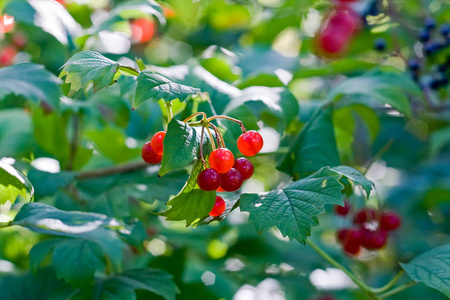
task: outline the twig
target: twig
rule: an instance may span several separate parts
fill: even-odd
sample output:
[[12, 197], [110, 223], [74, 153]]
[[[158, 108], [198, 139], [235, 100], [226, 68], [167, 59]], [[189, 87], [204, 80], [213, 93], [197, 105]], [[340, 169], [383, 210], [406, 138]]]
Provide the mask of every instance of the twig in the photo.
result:
[[146, 168], [148, 164], [144, 162], [134, 162], [132, 163], [122, 164], [110, 167], [93, 170], [79, 172], [75, 177], [76, 179], [81, 180], [102, 177], [117, 174], [131, 172]]
[[364, 170], [363, 170], [362, 174], [366, 175], [366, 174], [375, 162], [376, 161], [379, 159], [387, 152], [394, 142], [394, 140], [392, 137], [375, 155]]
[[72, 127], [73, 129], [71, 142], [70, 146], [70, 150], [69, 157], [66, 169], [68, 170], [72, 170], [75, 161], [77, 149], [78, 148], [80, 132], [80, 117], [76, 114], [74, 114], [72, 120]]
[[379, 294], [379, 298], [384, 299], [388, 297], [403, 291], [417, 284], [417, 282], [411, 281], [407, 283], [406, 283], [395, 288], [387, 292], [380, 295]]

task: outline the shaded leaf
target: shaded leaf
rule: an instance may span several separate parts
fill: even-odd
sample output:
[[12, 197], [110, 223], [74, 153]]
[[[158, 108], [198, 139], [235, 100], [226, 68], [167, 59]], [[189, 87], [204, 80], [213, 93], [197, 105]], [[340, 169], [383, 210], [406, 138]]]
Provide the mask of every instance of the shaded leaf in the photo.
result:
[[41, 100], [45, 101], [54, 108], [59, 107], [59, 99], [61, 92], [58, 85], [61, 81], [50, 72], [45, 70], [43, 66], [29, 63], [20, 64], [6, 67], [0, 69], [0, 99], [10, 94], [21, 95], [37, 103]]
[[203, 170], [203, 166], [201, 160], [197, 160], [194, 165], [189, 178], [185, 185], [178, 195], [174, 196], [167, 204], [172, 207], [166, 211], [158, 214], [166, 217], [166, 220], [170, 220], [177, 221], [186, 220], [186, 226], [188, 226], [198, 219], [203, 218], [209, 214], [214, 205], [216, 192], [212, 191], [207, 192], [200, 189], [197, 183], [198, 174]]
[[430, 250], [417, 257], [408, 263], [399, 263], [411, 279], [417, 282], [421, 282], [432, 288], [436, 289], [450, 298], [450, 244], [447, 244]]
[[325, 166], [336, 166], [340, 164], [339, 154], [337, 150], [332, 118], [333, 107], [327, 107], [325, 108], [320, 108], [304, 127], [294, 144], [281, 163], [276, 167], [280, 170], [290, 174], [297, 179], [316, 171]]
[[192, 87], [176, 83], [161, 75], [155, 74], [148, 70], [143, 70], [137, 78], [137, 84], [135, 96], [133, 103], [133, 108], [135, 108], [147, 100], [158, 101], [162, 99], [165, 101], [171, 101], [177, 99], [184, 101], [189, 95], [196, 94], [201, 90]]
[[368, 198], [370, 195], [370, 193], [374, 186], [374, 183], [365, 177], [362, 173], [355, 169], [347, 166], [339, 166], [335, 167], [332, 167], [331, 170], [336, 172], [346, 177], [351, 180], [354, 184], [359, 185], [364, 189]]
[[287, 236], [291, 239], [295, 239], [304, 244], [311, 231], [311, 226], [319, 226], [318, 215], [325, 212], [324, 207], [325, 204], [343, 205], [343, 201], [341, 191], [343, 188], [339, 181], [341, 175], [327, 168], [322, 169], [308, 177], [297, 181], [290, 184], [281, 189], [259, 194], [242, 194], [240, 200], [240, 207], [242, 211], [246, 211], [250, 213], [249, 220], [254, 223], [255, 227], [259, 233], [270, 228], [275, 226], [279, 229], [283, 236]]
[[28, 173], [28, 177], [35, 187], [35, 194], [38, 199], [41, 198], [54, 195], [59, 189], [68, 185], [73, 182], [74, 174], [70, 172], [48, 173], [50, 172], [40, 171], [32, 167]]

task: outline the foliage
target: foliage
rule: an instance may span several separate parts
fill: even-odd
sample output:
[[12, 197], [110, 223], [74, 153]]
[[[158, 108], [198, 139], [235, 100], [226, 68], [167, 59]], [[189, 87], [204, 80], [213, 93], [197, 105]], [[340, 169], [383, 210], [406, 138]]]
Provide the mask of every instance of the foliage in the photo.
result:
[[[287, 299], [323, 299], [326, 295], [341, 299], [442, 299], [450, 296], [449, 231], [450, 164], [449, 111], [449, 36], [444, 30], [450, 11], [443, 1], [346, 1], [363, 22], [348, 38], [349, 44], [333, 56], [322, 52], [316, 36], [336, 8], [334, 1], [210, 1], [154, 0], [110, 1], [0, 0], [0, 252], [0, 288], [4, 299], [226, 299], [263, 298], [268, 289]], [[246, 130], [258, 130], [264, 138], [264, 148], [250, 159], [255, 171], [237, 192], [203, 191], [197, 183], [198, 174], [209, 166], [208, 157], [215, 146], [225, 146], [241, 158], [236, 139]], [[391, 210], [399, 212], [403, 223], [380, 251], [363, 250], [358, 256], [346, 256], [336, 237], [337, 231], [352, 227], [352, 219], [332, 213], [345, 202], [351, 205], [352, 214], [369, 205], [379, 212]], [[157, 131], [166, 131], [161, 165], [149, 165], [142, 161], [141, 149]], [[337, 268], [358, 287], [345, 283], [338, 289], [314, 275]], [[437, 23], [429, 41], [418, 41], [416, 28]], [[220, 216], [209, 216], [217, 194], [225, 199], [226, 207]], [[152, 24], [150, 41], [142, 42], [144, 31], [135, 21], [142, 19]], [[384, 53], [372, 47], [380, 39], [386, 43]], [[14, 27], [7, 27], [5, 14], [14, 17]]]

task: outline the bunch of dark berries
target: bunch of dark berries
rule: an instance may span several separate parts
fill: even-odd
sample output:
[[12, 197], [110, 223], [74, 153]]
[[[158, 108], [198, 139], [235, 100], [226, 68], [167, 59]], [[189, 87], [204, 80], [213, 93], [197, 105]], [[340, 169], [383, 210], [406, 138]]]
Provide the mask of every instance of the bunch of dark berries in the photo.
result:
[[[359, 254], [362, 248], [369, 250], [379, 250], [386, 244], [389, 234], [399, 228], [401, 224], [401, 218], [396, 212], [390, 211], [381, 212], [373, 208], [367, 207], [356, 212], [353, 216], [353, 227], [340, 229], [337, 233], [337, 239], [341, 244], [345, 253], [355, 256]], [[345, 207], [337, 206], [335, 210], [338, 215], [343, 216], [347, 216], [351, 209], [351, 205], [347, 202], [345, 202]]]

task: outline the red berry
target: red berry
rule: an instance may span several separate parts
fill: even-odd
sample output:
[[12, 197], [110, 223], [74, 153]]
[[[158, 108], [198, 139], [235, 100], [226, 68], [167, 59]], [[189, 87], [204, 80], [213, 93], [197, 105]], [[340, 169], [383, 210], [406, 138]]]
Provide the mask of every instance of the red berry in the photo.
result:
[[151, 140], [151, 144], [154, 152], [160, 155], [164, 154], [163, 153], [163, 142], [166, 132], [162, 131], [158, 131], [160, 132], [155, 133]]
[[359, 254], [361, 250], [361, 246], [360, 243], [345, 242], [343, 246], [344, 251], [348, 254], [353, 255], [355, 256]]
[[240, 152], [246, 156], [253, 156], [259, 152], [262, 148], [264, 143], [263, 140], [262, 136], [257, 132], [252, 130], [253, 131], [248, 131], [244, 133], [238, 138], [237, 145]]
[[241, 186], [243, 182], [243, 178], [240, 172], [233, 168], [231, 170], [221, 176], [221, 187], [226, 191], [230, 192], [238, 190]]
[[231, 151], [225, 148], [218, 148], [211, 153], [209, 157], [209, 161], [210, 167], [222, 174], [227, 172], [233, 167], [234, 161], [234, 157]]
[[6, 46], [0, 50], [0, 65], [3, 66], [8, 66], [13, 64], [15, 56], [16, 56], [17, 52], [16, 48], [12, 46]]
[[365, 208], [359, 211], [354, 215], [353, 222], [355, 224], [361, 225], [367, 222], [369, 222], [377, 218], [377, 212], [375, 209], [369, 208]]
[[348, 201], [344, 201], [344, 206], [336, 206], [335, 209], [336, 214], [340, 215], [341, 216], [346, 216], [349, 212], [351, 208], [351, 206], [349, 202]]
[[13, 29], [14, 25], [14, 17], [4, 14], [5, 15], [0, 15], [0, 33], [7, 33], [11, 31]]
[[205, 191], [211, 191], [215, 190], [219, 188], [221, 183], [221, 177], [219, 173], [215, 170], [211, 168], [207, 168], [200, 173], [197, 178], [197, 182], [200, 188]]
[[397, 213], [393, 212], [385, 212], [381, 214], [380, 219], [380, 228], [381, 230], [390, 231], [397, 229], [401, 224], [401, 219], [400, 217]]
[[132, 21], [130, 25], [132, 33], [132, 34], [131, 38], [133, 42], [144, 43], [149, 42], [153, 37], [156, 31], [157, 26], [156, 22], [150, 19], [139, 19]]
[[225, 210], [226, 206], [225, 202], [222, 197], [218, 196], [216, 196], [215, 203], [213, 208], [210, 212], [209, 215], [213, 217], [217, 217], [221, 215]]
[[349, 230], [350, 229], [345, 228], [344, 229], [340, 229], [337, 233], [337, 239], [341, 242], [343, 242], [346, 238], [348, 234]]
[[386, 232], [382, 230], [374, 231], [367, 230], [363, 230], [362, 237], [362, 246], [367, 249], [372, 250], [374, 250], [382, 248], [385, 244], [387, 240], [387, 234]]
[[225, 190], [221, 187], [220, 187], [215, 191], [220, 192], [225, 192]]
[[162, 155], [160, 155], [154, 152], [151, 145], [151, 142], [147, 142], [143, 147], [142, 150], [141, 155], [144, 161], [148, 163], [155, 164], [159, 163], [162, 159]]
[[243, 180], [244, 180], [250, 179], [254, 172], [254, 168], [251, 162], [247, 159], [243, 157], [241, 157], [236, 160], [233, 167], [241, 173]]
[[349, 42], [349, 38], [348, 37], [344, 35], [342, 36], [338, 34], [334, 31], [335, 30], [331, 28], [326, 30], [325, 30], [318, 35], [318, 45], [321, 51], [326, 53], [335, 54], [341, 52], [345, 49]]

